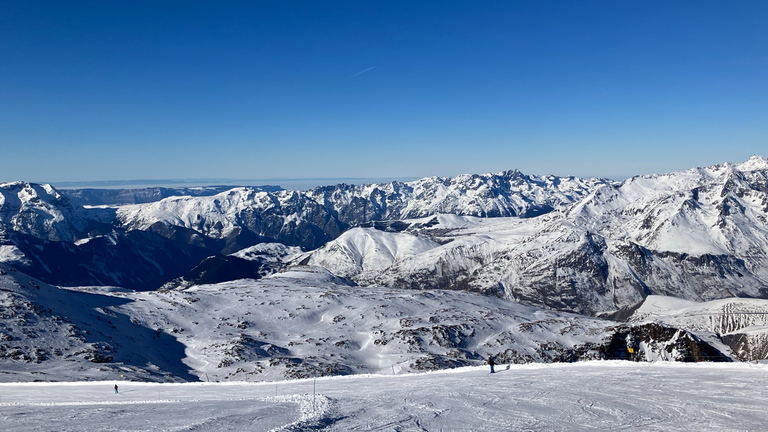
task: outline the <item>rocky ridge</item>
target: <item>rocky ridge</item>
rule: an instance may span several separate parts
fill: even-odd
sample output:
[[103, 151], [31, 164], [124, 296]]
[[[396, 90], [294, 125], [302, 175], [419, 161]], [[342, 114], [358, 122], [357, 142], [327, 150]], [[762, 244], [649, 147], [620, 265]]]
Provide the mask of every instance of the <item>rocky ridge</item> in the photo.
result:
[[[633, 177], [618, 185], [604, 185], [573, 205], [535, 218], [479, 218], [444, 215], [401, 222], [401, 227], [385, 235], [400, 242], [413, 242], [413, 237], [433, 240], [436, 246], [414, 253], [402, 254], [383, 267], [366, 267], [350, 244], [359, 244], [371, 232], [361, 228], [350, 229], [340, 237], [304, 257], [304, 262], [323, 266], [362, 285], [417, 288], [470, 290], [549, 308], [591, 314], [611, 311], [637, 303], [648, 295], [657, 294], [702, 301], [731, 297], [768, 297], [768, 161], [758, 156], [742, 164], [725, 164], [662, 175]], [[366, 262], [380, 261], [390, 255], [385, 246], [368, 247]], [[383, 258], [377, 259], [374, 251], [381, 251]]]
[[[534, 216], [573, 202], [608, 180], [528, 176], [515, 171], [494, 174], [470, 175], [447, 178], [432, 177], [412, 182], [356, 186], [341, 184], [304, 192], [241, 187], [210, 195], [216, 188], [155, 190], [111, 192], [74, 190], [67, 193], [77, 202], [130, 201], [153, 201], [135, 205], [80, 207], [50, 186], [16, 182], [2, 185], [3, 200], [0, 204], [0, 247], [6, 247], [0, 258], [43, 280], [60, 285], [120, 285], [136, 289], [154, 289], [188, 272], [207, 257], [230, 254], [261, 243], [280, 243], [309, 250], [322, 246], [351, 227], [388, 219], [446, 211], [487, 216]], [[180, 194], [155, 201], [158, 196], [172, 193]]]
[[[207, 264], [229, 269], [228, 255], [260, 243], [279, 243], [311, 251], [295, 263], [321, 265], [360, 284], [405, 288], [469, 290], [557, 310], [564, 310], [593, 315], [637, 303], [650, 294], [670, 295], [700, 301], [736, 296], [768, 297], [766, 255], [768, 248], [768, 161], [756, 155], [744, 163], [716, 165], [660, 175], [634, 177], [620, 183], [597, 179], [527, 176], [515, 171], [363, 186], [340, 185], [303, 192], [237, 188], [210, 196], [177, 196], [150, 203], [102, 208], [77, 208], [51, 187], [18, 183], [3, 184], [2, 230], [0, 258], [45, 281], [63, 285], [120, 285], [136, 289], [154, 289], [187, 273], [209, 256], [220, 256]], [[279, 264], [249, 271], [259, 277], [281, 268]], [[253, 265], [238, 261], [237, 268]]]

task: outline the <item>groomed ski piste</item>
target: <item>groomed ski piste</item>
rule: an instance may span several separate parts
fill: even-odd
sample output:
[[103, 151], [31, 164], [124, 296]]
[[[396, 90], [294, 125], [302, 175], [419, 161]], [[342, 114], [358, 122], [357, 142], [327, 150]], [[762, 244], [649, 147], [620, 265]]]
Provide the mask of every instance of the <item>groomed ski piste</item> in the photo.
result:
[[[121, 381], [54, 383], [0, 383], [0, 423], [6, 431], [193, 431], [295, 431], [314, 430], [337, 431], [568, 431], [623, 430], [664, 431], [694, 430], [707, 431], [763, 431], [768, 423], [768, 365], [748, 363], [710, 364], [690, 364], [663, 362], [594, 361], [569, 364], [498, 365], [495, 375], [482, 366], [415, 374], [393, 375], [363, 375], [255, 383], [148, 383]], [[119, 385], [119, 395], [113, 392], [114, 383]]]

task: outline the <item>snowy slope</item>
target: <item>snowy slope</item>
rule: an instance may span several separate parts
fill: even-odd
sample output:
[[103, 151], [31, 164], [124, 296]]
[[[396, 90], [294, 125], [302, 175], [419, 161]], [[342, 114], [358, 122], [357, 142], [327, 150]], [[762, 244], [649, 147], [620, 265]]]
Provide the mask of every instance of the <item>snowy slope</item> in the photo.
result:
[[119, 288], [100, 287], [92, 289], [82, 288], [77, 291], [64, 290], [44, 283], [21, 273], [6, 265], [0, 265], [0, 381], [11, 381], [100, 379], [121, 374], [146, 381], [183, 381], [193, 379], [182, 362], [185, 348], [174, 338], [147, 327], [115, 309], [130, 300], [119, 297], [129, 291]]
[[572, 216], [584, 227], [598, 231], [611, 230], [614, 237], [658, 252], [683, 253], [696, 256], [757, 253], [768, 240], [766, 221], [768, 210], [768, 160], [755, 156], [741, 164], [724, 164], [661, 175], [632, 177], [616, 188], [604, 187], [572, 209]]
[[638, 359], [700, 361], [724, 356], [683, 331], [670, 327], [651, 329], [566, 313], [548, 311], [486, 296], [461, 292], [363, 288], [320, 267], [300, 267], [257, 280], [246, 280], [140, 293], [119, 288], [85, 287], [63, 289], [50, 286], [4, 265], [0, 279], [0, 381], [10, 381], [98, 379], [118, 373], [141, 381], [238, 380], [264, 381], [320, 375], [342, 375], [389, 371], [432, 370], [482, 364], [491, 355], [499, 362], [565, 362], [601, 358], [628, 358], [631, 337], [645, 342]]
[[408, 257], [428, 251], [441, 245], [431, 239], [404, 233], [395, 233], [382, 231], [372, 228], [358, 228], [347, 231], [338, 238], [323, 246], [324, 254], [310, 254], [307, 264], [321, 266], [333, 269], [335, 274], [345, 277], [356, 276], [362, 280], [368, 272], [375, 273], [386, 269], [405, 257]]
[[497, 299], [465, 293], [436, 291], [371, 290], [352, 287], [344, 280], [318, 267], [302, 267], [290, 272], [281, 273], [256, 281], [239, 281], [191, 287], [180, 291], [138, 293], [131, 295], [137, 300], [119, 309], [150, 327], [158, 326], [175, 335], [187, 348], [185, 363], [198, 375], [227, 379], [273, 380], [282, 377], [302, 377], [317, 373], [321, 375], [446, 368], [470, 364], [481, 364], [489, 354], [508, 361], [559, 361], [563, 358], [600, 358], [598, 346], [608, 337], [603, 331], [613, 324], [603, 320], [545, 311]]
[[[728, 364], [692, 364], [604, 362], [552, 365], [514, 365], [498, 374], [489, 375], [486, 368], [467, 368], [433, 373], [392, 376], [380, 375], [324, 378], [266, 383], [237, 383], [149, 384], [116, 380], [91, 383], [56, 383], [0, 384], [0, 414], [5, 428], [19, 432], [44, 430], [77, 431], [87, 429], [93, 431], [197, 430], [216, 431], [300, 431], [313, 430], [336, 431], [374, 430], [423, 431], [562, 431], [619, 430], [664, 431], [760, 431], [768, 422], [766, 388], [768, 384], [766, 365]], [[111, 389], [116, 381], [121, 392], [115, 395]]]

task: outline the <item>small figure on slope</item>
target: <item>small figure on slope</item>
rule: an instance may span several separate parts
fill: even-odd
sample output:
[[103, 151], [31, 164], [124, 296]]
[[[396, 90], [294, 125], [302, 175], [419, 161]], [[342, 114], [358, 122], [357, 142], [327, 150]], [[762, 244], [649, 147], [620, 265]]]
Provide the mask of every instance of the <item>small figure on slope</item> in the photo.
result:
[[118, 392], [118, 386], [116, 383], [114, 387], [115, 393], [116, 395]]
[[490, 373], [494, 373], [495, 372], [494, 369], [495, 364], [494, 360], [492, 356], [489, 356], [488, 360], [487, 362], [490, 367]]

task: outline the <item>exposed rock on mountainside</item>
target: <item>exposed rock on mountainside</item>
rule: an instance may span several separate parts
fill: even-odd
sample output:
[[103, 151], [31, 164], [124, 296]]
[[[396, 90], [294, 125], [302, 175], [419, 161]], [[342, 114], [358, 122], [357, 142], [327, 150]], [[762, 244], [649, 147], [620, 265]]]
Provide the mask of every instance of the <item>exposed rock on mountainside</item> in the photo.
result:
[[[322, 265], [363, 285], [470, 290], [550, 308], [589, 314], [610, 311], [638, 302], [651, 293], [701, 300], [738, 296], [768, 297], [768, 161], [756, 156], [741, 164], [725, 164], [668, 174], [634, 177], [619, 184], [602, 180], [527, 176], [516, 171], [450, 178], [427, 178], [413, 182], [378, 185], [321, 187], [308, 192], [284, 191], [269, 192], [240, 187], [211, 196], [170, 197], [157, 202], [108, 208], [79, 209], [50, 187], [16, 183], [3, 185], [1, 258], [44, 280], [60, 284], [111, 284], [151, 290], [188, 272], [206, 257], [229, 254], [256, 244], [275, 242], [316, 251], [297, 262]], [[391, 236], [374, 240], [382, 229]], [[257, 269], [251, 274], [267, 274]]]
[[279, 243], [264, 243], [241, 250], [234, 254], [224, 256], [220, 255], [208, 257], [182, 277], [173, 280], [163, 285], [162, 289], [172, 289], [185, 288], [193, 285], [210, 284], [240, 279], [258, 279], [273, 274], [284, 267], [285, 263], [301, 253], [300, 248], [285, 246]]
[[116, 309], [128, 300], [109, 294], [105, 288], [103, 294], [70, 291], [51, 286], [24, 274], [11, 267], [0, 265], [0, 371], [0, 381], [99, 380], [113, 378], [122, 374], [146, 381], [184, 381], [196, 378], [187, 373], [187, 368], [182, 364], [183, 346], [175, 338], [146, 326]]
[[[607, 180], [527, 176], [515, 171], [503, 173], [445, 178], [427, 178], [415, 182], [357, 186], [341, 185], [318, 188], [307, 192], [273, 190], [267, 187], [236, 188], [210, 196], [216, 188], [187, 188], [114, 191], [98, 190], [77, 190], [67, 192], [78, 202], [151, 201], [165, 194], [178, 195], [155, 202], [111, 208], [83, 208], [73, 204], [51, 186], [17, 182], [2, 185], [0, 240], [2, 245], [10, 246], [0, 259], [21, 267], [30, 274], [52, 283], [67, 285], [92, 284], [122, 285], [137, 289], [153, 289], [187, 272], [205, 258], [219, 254], [226, 255], [257, 244], [273, 242], [313, 249], [337, 237], [349, 227], [380, 220], [447, 211], [486, 216], [516, 215], [533, 216], [576, 201]], [[74, 269], [82, 262], [84, 269]]]
[[616, 327], [609, 343], [604, 352], [607, 358], [619, 358], [648, 361], [663, 360], [669, 360], [687, 362], [699, 362], [703, 361], [724, 362], [731, 361], [730, 357], [710, 345], [695, 335], [685, 330], [655, 323], [647, 323], [628, 326], [622, 326]]
[[[360, 288], [320, 267], [302, 267], [258, 280], [244, 280], [172, 290], [143, 292], [97, 287], [66, 289], [54, 287], [3, 266], [0, 282], [0, 381], [111, 379], [123, 375], [129, 380], [158, 381], [247, 379], [253, 381], [360, 373], [399, 373], [483, 364], [492, 355], [497, 363], [561, 362], [618, 357], [634, 346], [640, 360], [707, 360], [716, 351], [704, 341], [669, 326], [656, 330], [572, 314], [548, 311], [496, 298], [461, 292]], [[639, 344], [632, 345], [629, 335], [634, 335]]]
[[634, 325], [638, 323], [659, 323], [693, 332], [710, 341], [719, 341], [729, 347], [738, 359], [745, 361], [754, 360], [762, 360], [768, 358], [768, 300], [756, 299], [731, 298], [700, 303], [681, 299], [658, 296], [649, 296], [642, 303], [635, 306], [626, 320]]
[[[768, 161], [757, 156], [744, 163], [718, 165], [662, 175], [634, 177], [617, 186], [606, 184], [571, 207], [531, 219], [507, 218], [484, 219], [443, 215], [412, 221], [409, 226], [387, 235], [403, 243], [415, 235], [431, 239], [441, 245], [418, 253], [402, 254], [386, 268], [370, 268], [358, 265], [359, 259], [349, 246], [370, 232], [355, 228], [305, 258], [307, 263], [322, 265], [361, 284], [414, 288], [465, 289], [503, 297], [550, 308], [590, 314], [618, 309], [638, 302], [650, 294], [670, 295], [695, 300], [708, 300], [735, 296], [768, 297]], [[374, 252], [368, 252], [367, 262], [377, 261]]]

